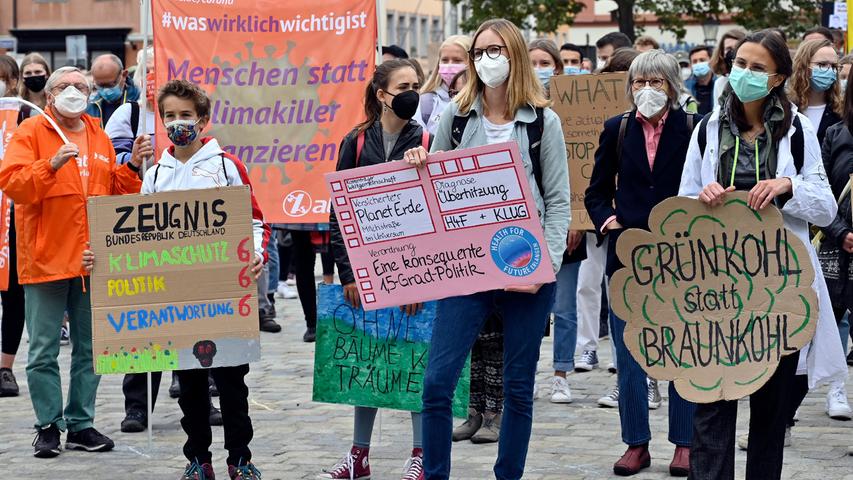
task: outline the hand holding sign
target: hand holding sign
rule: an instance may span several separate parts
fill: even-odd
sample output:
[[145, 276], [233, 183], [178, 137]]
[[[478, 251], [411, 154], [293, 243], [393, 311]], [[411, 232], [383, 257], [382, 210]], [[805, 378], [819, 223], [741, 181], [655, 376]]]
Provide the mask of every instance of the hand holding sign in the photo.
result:
[[770, 379], [782, 356], [796, 352], [808, 343], [814, 335], [818, 316], [817, 296], [812, 286], [815, 275], [807, 248], [796, 235], [785, 228], [781, 214], [774, 206], [757, 212], [748, 206], [746, 192], [726, 194], [722, 207], [710, 207], [701, 201], [679, 197], [667, 199], [654, 208], [649, 218], [650, 231], [631, 229], [622, 234], [617, 243], [617, 256], [625, 266], [611, 277], [610, 296], [614, 313], [627, 322], [623, 339], [631, 353], [649, 375], [657, 379], [673, 381], [683, 398], [699, 403], [738, 399], [754, 392]]

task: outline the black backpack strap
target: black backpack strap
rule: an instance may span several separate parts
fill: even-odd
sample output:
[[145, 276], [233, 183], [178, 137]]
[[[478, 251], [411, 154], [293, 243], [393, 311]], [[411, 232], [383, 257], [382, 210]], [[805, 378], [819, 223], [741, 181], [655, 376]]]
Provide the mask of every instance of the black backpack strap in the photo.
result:
[[156, 191], [156, 186], [159, 173], [159, 170], [161, 165], [158, 163], [155, 168], [155, 172], [154, 177], [152, 188], [153, 189]]
[[701, 156], [704, 157], [704, 154], [707, 142], [707, 125], [711, 114], [705, 116], [702, 120], [699, 125], [699, 130], [697, 138]]
[[626, 133], [627, 123], [632, 112], [631, 111], [627, 111], [622, 114], [622, 117], [620, 123], [617, 141], [617, 154], [618, 164], [621, 165], [622, 154], [622, 150], [624, 139]]
[[140, 115], [140, 105], [136, 102], [129, 102], [131, 106], [131, 117], [130, 119], [132, 136], [134, 139], [137, 135], [139, 123]]
[[800, 173], [804, 165], [805, 147], [803, 130], [801, 122], [798, 116], [795, 115], [792, 123], [795, 128], [791, 141], [791, 151], [796, 169], [797, 173]]
[[697, 114], [688, 113], [687, 116], [687, 122], [688, 130], [692, 133], [693, 130], [695, 125], [695, 115]]
[[463, 134], [467, 125], [470, 115], [469, 111], [469, 115], [463, 116], [456, 115], [453, 119], [451, 130], [451, 137], [452, 145], [454, 149], [458, 147], [461, 142]]
[[225, 178], [226, 182], [226, 186], [230, 186], [231, 184], [227, 174], [227, 170], [226, 167], [224, 154], [220, 155], [222, 170], [223, 168], [223, 174]]
[[541, 141], [544, 128], [544, 109], [541, 107], [536, 107], [536, 114], [537, 117], [535, 121], [527, 124], [527, 133], [529, 145], [529, 153], [532, 165], [534, 177], [540, 193], [544, 201], [544, 187], [542, 182], [541, 149]]

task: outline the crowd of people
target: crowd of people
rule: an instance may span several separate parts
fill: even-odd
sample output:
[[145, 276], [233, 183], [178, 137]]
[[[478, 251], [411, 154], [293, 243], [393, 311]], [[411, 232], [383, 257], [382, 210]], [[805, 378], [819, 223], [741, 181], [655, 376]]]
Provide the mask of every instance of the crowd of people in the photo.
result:
[[[483, 23], [473, 36], [453, 35], [442, 42], [435, 63], [426, 70], [397, 46], [382, 47], [383, 60], [364, 89], [364, 118], [341, 141], [337, 170], [401, 160], [422, 169], [430, 153], [517, 141], [557, 281], [439, 300], [423, 386], [423, 411], [412, 413], [412, 449], [403, 467], [402, 480], [450, 479], [452, 442], [499, 443], [493, 475], [500, 480], [523, 478], [538, 386], [535, 379], [544, 334], [553, 335], [553, 374], [545, 393], [553, 404], [572, 403], [571, 383], [584, 383], [584, 373], [600, 368], [598, 345], [609, 334], [616, 384], [597, 401], [602, 408], [618, 408], [625, 453], [613, 463], [614, 475], [634, 475], [651, 465], [649, 411], [662, 406], [658, 380], [648, 377], [622, 341], [626, 322], [609, 310], [607, 280], [621, 265], [615, 254], [616, 241], [625, 228], [648, 228], [649, 213], [660, 202], [675, 195], [693, 197], [713, 207], [734, 191], [747, 191], [750, 208], [779, 207], [788, 227], [808, 245], [817, 275], [813, 285], [820, 303], [817, 333], [806, 349], [785, 357], [769, 381], [750, 397], [750, 433], [735, 439], [736, 401], [693, 404], [668, 385], [668, 439], [674, 446], [669, 474], [697, 479], [734, 479], [734, 446], [747, 450], [746, 479], [781, 479], [784, 447], [790, 445], [798, 408], [810, 389], [829, 383], [825, 414], [837, 420], [853, 420], [846, 390], [849, 313], [853, 305], [853, 224], [850, 195], [853, 166], [853, 94], [847, 80], [853, 60], [839, 43], [837, 32], [817, 26], [795, 41], [778, 29], [725, 31], [717, 44], [666, 54], [654, 37], [609, 33], [596, 41], [594, 62], [588, 48], [541, 39], [528, 42], [513, 23], [498, 18]], [[132, 70], [114, 55], [98, 56], [87, 71], [71, 66], [53, 70], [39, 54], [28, 54], [21, 63], [0, 54], [0, 97], [20, 97], [44, 110], [23, 106], [0, 168], [0, 188], [11, 200], [9, 288], [2, 292], [0, 396], [17, 396], [20, 390], [13, 369], [25, 325], [28, 333], [27, 384], [35, 415], [34, 455], [43, 459], [61, 454], [61, 433], [67, 431], [65, 448], [99, 453], [114, 448], [113, 441], [95, 429], [95, 400], [100, 378], [93, 372], [88, 274], [97, 260], [87, 246], [86, 198], [94, 196], [251, 185], [246, 166], [203, 132], [210, 121], [210, 98], [197, 85], [176, 79], [154, 90], [154, 49], [140, 52]], [[328, 224], [269, 225], [253, 197], [254, 257], [252, 270], [258, 282], [258, 329], [277, 334], [276, 299], [299, 300], [305, 319], [304, 342], [315, 341], [317, 316], [315, 262], [320, 253], [324, 282], [333, 283], [336, 269], [347, 301], [359, 307], [359, 293], [334, 211]], [[261, 478], [251, 454], [252, 424], [248, 408], [247, 365], [173, 372], [169, 392], [183, 411], [185, 469], [181, 480], [213, 480], [211, 425], [223, 425], [229, 478]], [[629, 111], [604, 121], [585, 203], [595, 230], [572, 230], [567, 157], [561, 121], [549, 106], [552, 77], [595, 73], [624, 72]], [[369, 451], [377, 408], [355, 406], [352, 449], [319, 475], [329, 480], [370, 479]], [[125, 416], [122, 432], [144, 432], [149, 412], [144, 374], [124, 377]], [[467, 418], [454, 428], [451, 409], [453, 394], [469, 353], [471, 357], [470, 405]], [[58, 355], [62, 344], [72, 344], [68, 400], [63, 408]], [[185, 174], [190, 166], [212, 162], [221, 179]], [[159, 155], [153, 135], [156, 122], [162, 121], [170, 143]], [[152, 401], [156, 401], [162, 374], [153, 374]], [[423, 305], [400, 306], [413, 316]]]

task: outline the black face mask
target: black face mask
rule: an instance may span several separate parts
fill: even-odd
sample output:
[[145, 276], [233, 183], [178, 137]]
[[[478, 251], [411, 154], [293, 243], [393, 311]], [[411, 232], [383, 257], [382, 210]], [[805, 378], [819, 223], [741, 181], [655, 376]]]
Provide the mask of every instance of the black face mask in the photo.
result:
[[45, 88], [46, 82], [46, 76], [42, 75], [26, 77], [23, 80], [24, 85], [32, 92], [41, 92]]
[[405, 120], [410, 120], [416, 113], [419, 103], [419, 95], [417, 91], [409, 90], [404, 92], [394, 95], [389, 92], [385, 92], [394, 97], [390, 107], [396, 116]]
[[735, 58], [735, 54], [734, 50], [731, 50], [726, 53], [725, 52], [724, 60], [728, 70], [730, 73], [733, 67], [733, 62]]

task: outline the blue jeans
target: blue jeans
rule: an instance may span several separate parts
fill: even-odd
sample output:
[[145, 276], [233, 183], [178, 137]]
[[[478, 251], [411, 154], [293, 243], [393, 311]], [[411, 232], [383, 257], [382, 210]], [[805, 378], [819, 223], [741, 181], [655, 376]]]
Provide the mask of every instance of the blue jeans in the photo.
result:
[[562, 265], [557, 275], [556, 294], [553, 310], [554, 315], [553, 366], [555, 371], [569, 372], [574, 369], [574, 356], [577, 339], [578, 318], [577, 313], [577, 292], [578, 274], [581, 262]]
[[277, 291], [279, 280], [280, 270], [279, 253], [277, 243], [277, 231], [273, 230], [270, 240], [267, 247], [269, 275], [269, 282], [268, 293], [274, 293]]
[[554, 297], [555, 285], [551, 283], [542, 286], [537, 294], [516, 293], [497, 290], [439, 300], [435, 318], [427, 368], [424, 376], [423, 407], [422, 411], [425, 476], [427, 480], [449, 480], [451, 464], [452, 399], [462, 369], [488, 314], [496, 310], [504, 315], [504, 361], [503, 382], [505, 395], [498, 455], [494, 470], [497, 480], [516, 480], [522, 478], [532, 425], [534, 380], [541, 342]]
[[[619, 394], [619, 409], [623, 442], [631, 447], [646, 444], [652, 439], [649, 424], [647, 375], [627, 349], [623, 338], [626, 322], [617, 317], [611, 310], [610, 317], [611, 341], [616, 345]], [[693, 421], [696, 405], [683, 399], [676, 390], [673, 382], [669, 382], [669, 441], [678, 446], [690, 447], [692, 441], [693, 429]]]

